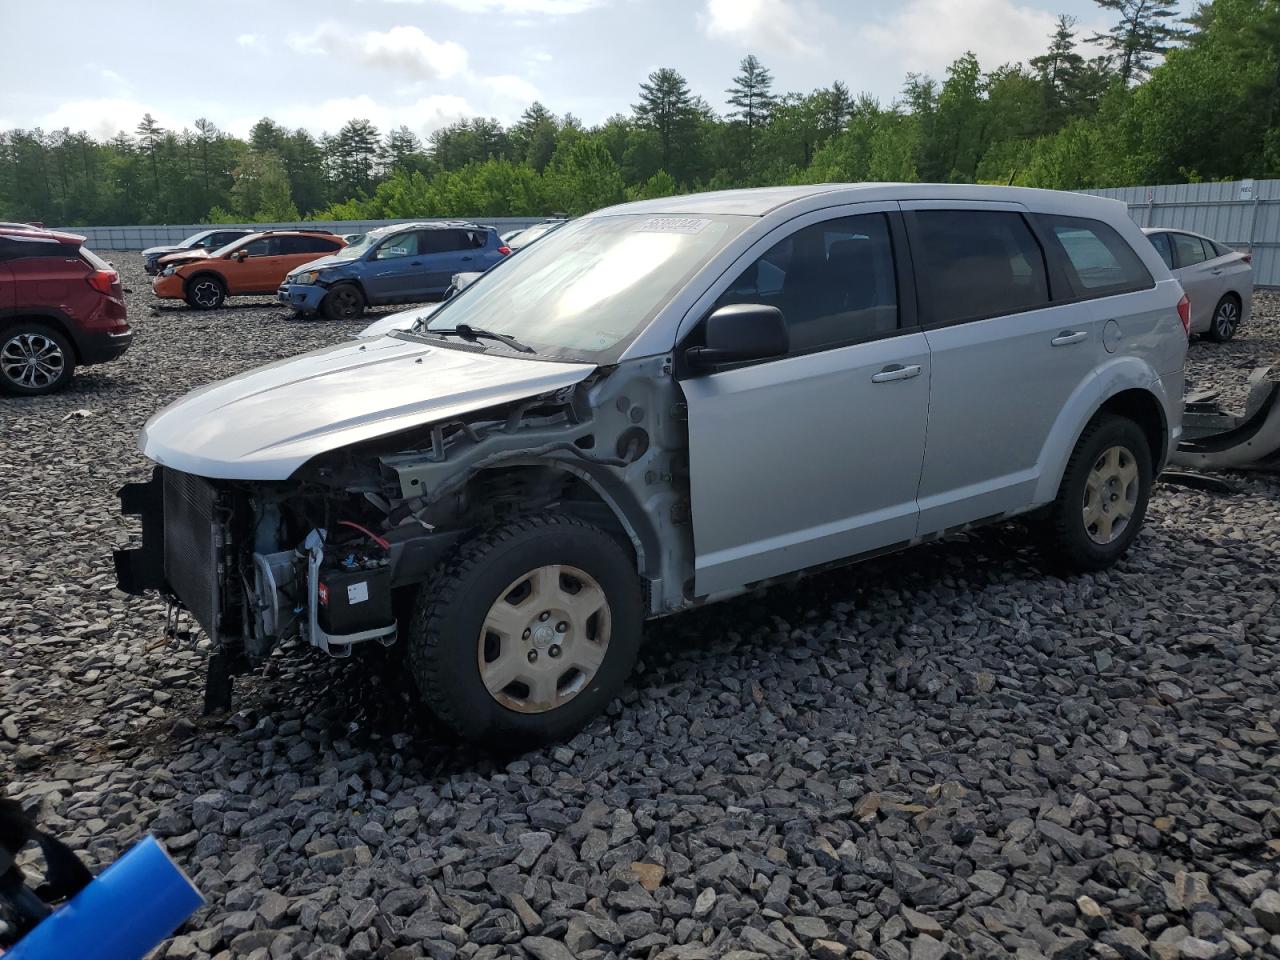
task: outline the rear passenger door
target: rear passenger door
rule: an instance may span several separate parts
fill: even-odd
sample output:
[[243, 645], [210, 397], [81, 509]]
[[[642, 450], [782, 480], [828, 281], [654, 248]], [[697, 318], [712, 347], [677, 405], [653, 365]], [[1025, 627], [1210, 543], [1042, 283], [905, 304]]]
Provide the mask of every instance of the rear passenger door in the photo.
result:
[[921, 536], [1030, 506], [1041, 472], [1041, 456], [1051, 429], [1070, 396], [1086, 387], [1103, 352], [1100, 323], [1086, 304], [1054, 304], [1050, 290], [1067, 295], [1059, 266], [1049, 260], [1024, 208], [1016, 204], [969, 202], [903, 202], [919, 294], [920, 317], [929, 346], [932, 377], [928, 431], [919, 494]]
[[688, 410], [691, 504], [695, 554], [695, 590], [707, 596], [794, 571], [908, 542], [917, 528], [916, 494], [923, 455], [929, 396], [929, 356], [924, 337], [915, 324], [914, 294], [909, 280], [895, 276], [895, 253], [906, 246], [896, 205], [866, 204], [803, 216], [764, 237], [710, 288], [693, 310], [699, 321], [678, 346], [678, 358], [701, 341], [702, 320], [718, 306], [747, 302], [778, 307], [786, 320], [791, 340], [788, 356], [707, 371], [677, 369]]
[[479, 251], [473, 238], [474, 231], [449, 228], [423, 231], [422, 235], [428, 281], [428, 290], [431, 296], [442, 295], [450, 285], [454, 274], [461, 272], [484, 270], [488, 265], [477, 258]]

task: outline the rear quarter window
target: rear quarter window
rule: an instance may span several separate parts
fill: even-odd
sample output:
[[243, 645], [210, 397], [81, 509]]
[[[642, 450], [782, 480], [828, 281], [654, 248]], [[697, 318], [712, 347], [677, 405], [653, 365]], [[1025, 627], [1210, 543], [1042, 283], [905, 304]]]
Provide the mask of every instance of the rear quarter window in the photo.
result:
[[1140, 257], [1112, 227], [1098, 220], [1052, 215], [1039, 215], [1037, 219], [1056, 247], [1069, 283], [1076, 298], [1094, 298], [1152, 288], [1154, 280]]
[[1015, 211], [969, 210], [919, 210], [907, 214], [912, 254], [922, 295], [921, 316], [924, 325], [941, 325], [1014, 314], [1047, 306], [1050, 301], [1046, 266], [1043, 251], [1023, 216]]

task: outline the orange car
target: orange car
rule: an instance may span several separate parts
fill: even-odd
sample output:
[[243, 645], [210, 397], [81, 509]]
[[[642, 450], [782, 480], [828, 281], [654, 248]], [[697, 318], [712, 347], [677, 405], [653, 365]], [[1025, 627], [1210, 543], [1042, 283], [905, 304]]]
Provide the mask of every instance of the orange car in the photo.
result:
[[274, 295], [287, 274], [299, 266], [335, 252], [346, 245], [345, 240], [326, 231], [292, 230], [273, 230], [248, 235], [214, 251], [190, 250], [163, 257], [158, 262], [158, 273], [152, 283], [153, 292], [160, 298], [184, 300], [195, 309], [213, 309], [219, 307], [227, 296], [252, 295]]

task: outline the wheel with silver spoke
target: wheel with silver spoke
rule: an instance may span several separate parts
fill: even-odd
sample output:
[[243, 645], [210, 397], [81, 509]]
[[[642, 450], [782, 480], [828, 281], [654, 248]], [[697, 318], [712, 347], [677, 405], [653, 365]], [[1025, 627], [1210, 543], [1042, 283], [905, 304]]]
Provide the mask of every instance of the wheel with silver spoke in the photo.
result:
[[208, 274], [203, 274], [195, 277], [187, 282], [185, 298], [189, 305], [196, 309], [209, 310], [221, 306], [226, 296], [226, 288], [223, 282], [219, 277]]
[[1215, 310], [1208, 332], [1209, 338], [1217, 342], [1225, 342], [1233, 339], [1239, 325], [1241, 313], [1241, 308], [1239, 303], [1233, 295], [1228, 294], [1220, 300]]
[[515, 580], [493, 603], [482, 625], [477, 646], [478, 665], [485, 687], [499, 704], [521, 713], [542, 713], [564, 705], [591, 683], [608, 653], [610, 630], [610, 608], [603, 590], [591, 576], [574, 567], [549, 563]]
[[466, 542], [422, 588], [408, 635], [409, 664], [426, 702], [441, 719], [465, 738], [513, 744], [543, 742], [569, 736], [603, 710], [621, 687], [636, 658], [643, 616], [638, 577], [630, 554], [611, 534], [570, 516], [518, 518]]
[[1144, 519], [1153, 476], [1151, 442], [1141, 426], [1130, 418], [1102, 413], [1087, 426], [1067, 463], [1056, 499], [1048, 511], [1044, 543], [1047, 558], [1056, 566], [1075, 571], [1096, 571], [1110, 566], [1122, 555], [1139, 532]]
[[28, 395], [46, 394], [62, 388], [70, 381], [75, 366], [71, 346], [62, 334], [44, 325], [23, 324], [0, 331], [0, 384], [7, 392]]
[[1108, 448], [1095, 462], [1086, 480], [1082, 511], [1085, 528], [1091, 540], [1102, 545], [1110, 544], [1122, 535], [1136, 508], [1139, 490], [1139, 478], [1137, 464], [1132, 452], [1123, 446], [1117, 445]]

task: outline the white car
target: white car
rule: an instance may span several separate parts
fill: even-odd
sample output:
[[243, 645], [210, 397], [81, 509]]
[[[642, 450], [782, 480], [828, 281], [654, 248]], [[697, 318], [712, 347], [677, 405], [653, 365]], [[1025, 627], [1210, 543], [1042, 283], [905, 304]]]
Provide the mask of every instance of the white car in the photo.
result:
[[1145, 228], [1144, 232], [1189, 297], [1192, 311], [1191, 333], [1204, 335], [1217, 342], [1229, 341], [1250, 316], [1253, 287], [1253, 279], [1250, 254], [1238, 252], [1211, 238], [1185, 231], [1166, 228]]

